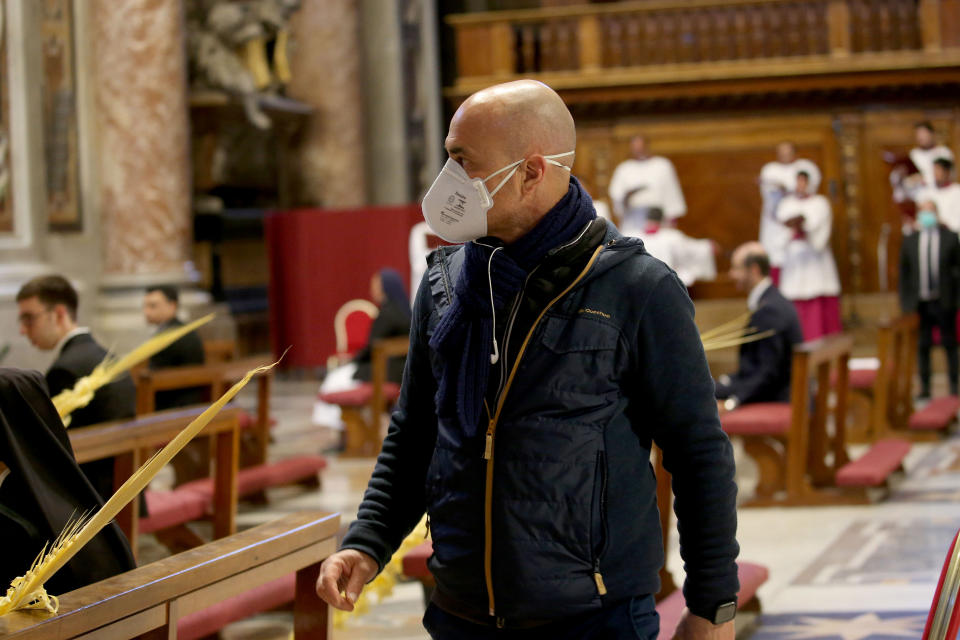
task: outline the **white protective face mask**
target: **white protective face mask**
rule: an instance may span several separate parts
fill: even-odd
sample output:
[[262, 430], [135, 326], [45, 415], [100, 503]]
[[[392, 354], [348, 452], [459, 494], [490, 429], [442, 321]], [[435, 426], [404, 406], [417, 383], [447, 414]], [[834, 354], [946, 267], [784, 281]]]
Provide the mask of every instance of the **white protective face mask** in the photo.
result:
[[[493, 197], [517, 171], [523, 159], [510, 164], [482, 179], [469, 177], [461, 165], [451, 158], [447, 161], [431, 187], [424, 196], [421, 205], [424, 218], [431, 230], [447, 242], [461, 243], [473, 240], [487, 235], [487, 212], [493, 205]], [[549, 163], [570, 171], [570, 167], [557, 162], [555, 158], [573, 155], [574, 151], [544, 156]], [[487, 190], [486, 182], [505, 171], [510, 171], [491, 192]]]

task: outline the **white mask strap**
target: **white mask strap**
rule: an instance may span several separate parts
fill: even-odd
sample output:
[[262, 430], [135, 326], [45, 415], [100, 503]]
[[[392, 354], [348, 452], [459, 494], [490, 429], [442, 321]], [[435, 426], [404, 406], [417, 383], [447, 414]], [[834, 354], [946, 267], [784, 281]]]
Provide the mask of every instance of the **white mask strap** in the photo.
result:
[[543, 156], [549, 163], [567, 170], [568, 171], [572, 171], [571, 167], [565, 165], [553, 159], [567, 156], [574, 155], [575, 151], [571, 151], [563, 153]]
[[486, 183], [490, 179], [503, 172], [512, 169], [508, 175], [504, 177], [500, 183], [490, 192], [490, 196], [493, 197], [515, 173], [520, 164], [524, 160], [519, 160], [491, 174], [486, 179], [482, 180]]

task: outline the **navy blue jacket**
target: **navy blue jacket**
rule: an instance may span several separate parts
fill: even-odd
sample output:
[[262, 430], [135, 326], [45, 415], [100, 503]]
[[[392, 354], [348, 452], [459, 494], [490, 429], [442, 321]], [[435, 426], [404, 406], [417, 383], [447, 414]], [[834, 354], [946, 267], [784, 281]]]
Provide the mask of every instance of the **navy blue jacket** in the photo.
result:
[[750, 316], [749, 325], [759, 332], [770, 330], [774, 332], [770, 337], [741, 345], [739, 349], [739, 363], [737, 372], [725, 379], [717, 382], [716, 397], [722, 399], [734, 397], [741, 403], [772, 402], [789, 402], [793, 347], [803, 341], [803, 333], [794, 304], [780, 293], [772, 283], [760, 297], [758, 307]]
[[[411, 342], [400, 399], [360, 510], [341, 546], [367, 552], [383, 566], [426, 509], [431, 518], [434, 553], [428, 565], [444, 595], [473, 610], [508, 619], [555, 619], [599, 609], [606, 603], [659, 591], [658, 571], [664, 561], [654, 473], [649, 461], [652, 440], [663, 449], [665, 467], [671, 472], [687, 579], [684, 591], [692, 612], [708, 617], [717, 604], [733, 599], [738, 589], [734, 465], [731, 447], [719, 424], [710, 376], [685, 287], [669, 268], [645, 252], [641, 240], [623, 237], [609, 226], [583, 270], [571, 276], [569, 288], [541, 310], [511, 361], [507, 386], [474, 438], [467, 438], [457, 426], [437, 420], [434, 398], [440, 371], [438, 357], [428, 346], [430, 335], [447, 306], [463, 255], [457, 248], [442, 248], [433, 254], [414, 307]], [[528, 279], [526, 297], [542, 274]], [[488, 450], [485, 431], [495, 433]]]

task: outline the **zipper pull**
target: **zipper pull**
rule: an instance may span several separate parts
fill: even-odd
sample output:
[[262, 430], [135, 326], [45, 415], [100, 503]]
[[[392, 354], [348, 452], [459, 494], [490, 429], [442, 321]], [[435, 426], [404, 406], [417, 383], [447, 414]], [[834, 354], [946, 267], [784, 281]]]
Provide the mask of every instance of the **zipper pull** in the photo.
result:
[[606, 596], [607, 592], [601, 573], [595, 572], [593, 575], [597, 588], [598, 594], [601, 596]]
[[490, 460], [492, 456], [494, 433], [494, 421], [492, 418], [488, 424], [488, 429], [486, 433], [485, 439], [484, 460]]
[[430, 521], [430, 517], [431, 516], [427, 515], [426, 522], [426, 529], [425, 533], [424, 538], [425, 539], [429, 538], [430, 534], [430, 528], [431, 524]]
[[594, 564], [594, 571], [593, 575], [596, 585], [599, 596], [604, 596], [608, 593], [603, 580], [602, 574], [600, 573], [599, 560], [596, 560]]

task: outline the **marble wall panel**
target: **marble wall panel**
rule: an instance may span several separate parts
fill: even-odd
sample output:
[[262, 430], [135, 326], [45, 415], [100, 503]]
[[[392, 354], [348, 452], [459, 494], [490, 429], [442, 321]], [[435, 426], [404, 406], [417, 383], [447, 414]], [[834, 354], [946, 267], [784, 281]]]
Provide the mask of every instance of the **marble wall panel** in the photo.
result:
[[93, 0], [92, 21], [95, 72], [93, 80], [98, 137], [98, 160], [103, 248], [104, 276], [183, 273], [191, 235], [189, 149], [186, 68], [182, 6], [180, 0]]

